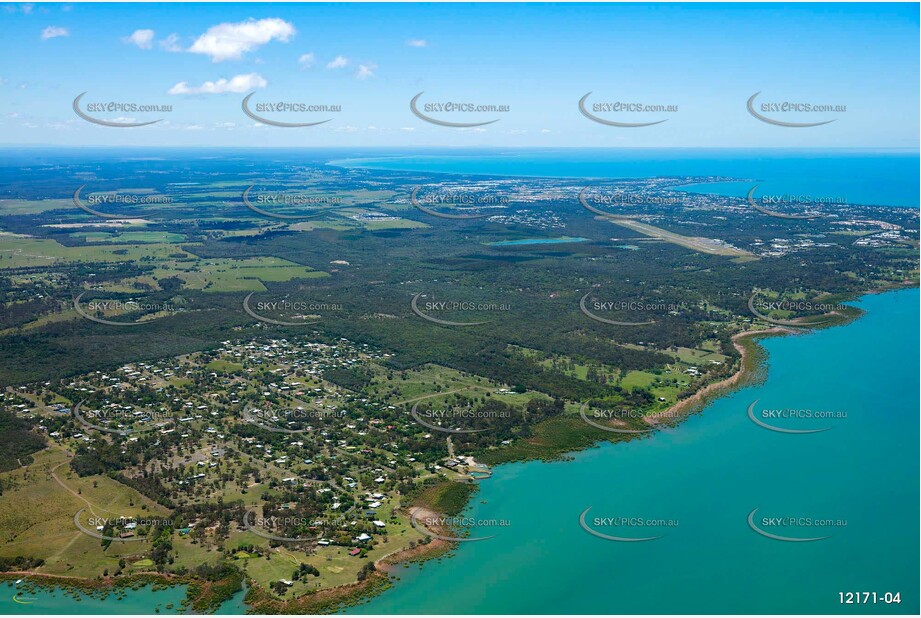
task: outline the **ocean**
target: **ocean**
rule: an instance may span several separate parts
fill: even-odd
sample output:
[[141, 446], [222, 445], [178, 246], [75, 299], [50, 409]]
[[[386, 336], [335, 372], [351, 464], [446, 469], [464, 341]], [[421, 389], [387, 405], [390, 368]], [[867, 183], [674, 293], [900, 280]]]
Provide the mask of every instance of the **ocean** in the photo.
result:
[[[796, 614], [919, 613], [918, 381], [919, 291], [915, 289], [866, 296], [856, 303], [867, 315], [847, 326], [763, 341], [768, 354], [767, 380], [717, 400], [676, 428], [624, 444], [607, 444], [575, 454], [573, 461], [499, 465], [490, 479], [483, 481], [465, 516], [478, 520], [508, 520], [508, 528], [490, 528], [491, 540], [462, 544], [449, 558], [400, 568], [393, 588], [347, 613], [453, 614], [790, 613]], [[845, 412], [846, 418], [810, 421], [810, 427], [833, 427], [826, 432], [794, 436], [762, 429], [749, 419], [746, 409], [755, 400], [766, 407]], [[591, 506], [590, 524], [595, 516], [677, 521], [675, 527], [620, 527], [621, 536], [664, 535], [655, 541], [633, 543], [597, 538], [579, 527], [579, 514]], [[839, 592], [900, 593], [900, 604], [841, 605]], [[761, 536], [748, 526], [748, 514], [757, 508], [756, 525], [777, 535], [802, 538], [829, 537], [815, 542], [784, 542]], [[766, 529], [762, 517], [783, 517], [795, 525]]]
[[[919, 613], [918, 523], [919, 291], [915, 289], [865, 296], [856, 302], [867, 314], [847, 326], [763, 341], [768, 354], [767, 380], [718, 399], [679, 426], [627, 444], [606, 444], [573, 454], [571, 462], [504, 464], [482, 483], [466, 514], [480, 520], [503, 519], [511, 523], [488, 541], [462, 544], [450, 557], [399, 568], [393, 588], [346, 613], [566, 613]], [[743, 196], [753, 181], [762, 183], [760, 194], [769, 192], [819, 196], [843, 196], [853, 203], [918, 207], [918, 153], [913, 151], [688, 151], [636, 150], [523, 151], [338, 159], [339, 166], [467, 174], [570, 177], [720, 176], [744, 181], [705, 185], [694, 189]], [[60, 591], [41, 590], [26, 595], [28, 603], [17, 603], [13, 586], [0, 585], [0, 613], [154, 613], [172, 613], [185, 593], [181, 589], [128, 591], [121, 601], [84, 598], [77, 604]], [[769, 407], [845, 412], [846, 416], [824, 422], [831, 430], [796, 436], [764, 430], [749, 419], [746, 409], [755, 400]], [[622, 536], [659, 536], [655, 541], [629, 543], [611, 541], [588, 534], [579, 524], [579, 514], [591, 506], [591, 516], [643, 522], [667, 519], [675, 525], [626, 528]], [[826, 539], [808, 542], [782, 542], [754, 532], [747, 517], [756, 509], [755, 523], [779, 536]], [[876, 604], [841, 605], [842, 593], [877, 593]], [[220, 613], [243, 613], [242, 599], [234, 598]], [[900, 603], [884, 603], [885, 594], [899, 594]], [[805, 521], [831, 520], [835, 525], [803, 525]], [[770, 527], [774, 518], [784, 518], [788, 525]]]
[[493, 150], [447, 154], [432, 153], [336, 159], [330, 165], [373, 169], [479, 175], [567, 178], [632, 178], [688, 176], [733, 178], [745, 182], [697, 187], [698, 191], [743, 197], [754, 184], [761, 183], [758, 194], [787, 194], [816, 197], [841, 197], [853, 204], [919, 207], [919, 153], [915, 150], [814, 150], [752, 149], [613, 149]]

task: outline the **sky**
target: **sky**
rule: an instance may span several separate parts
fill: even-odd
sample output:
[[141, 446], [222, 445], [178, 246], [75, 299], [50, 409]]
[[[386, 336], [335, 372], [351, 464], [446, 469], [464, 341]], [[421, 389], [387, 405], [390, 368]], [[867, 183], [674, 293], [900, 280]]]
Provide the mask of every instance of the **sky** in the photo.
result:
[[[915, 4], [374, 4], [113, 4], [0, 4], [0, 145], [279, 147], [685, 147], [919, 148], [919, 5]], [[171, 107], [167, 112], [89, 111], [89, 106], [113, 102]], [[278, 102], [339, 107], [339, 111], [278, 113], [263, 105]], [[120, 123], [160, 121], [133, 128], [100, 126], [76, 115], [73, 100], [86, 91], [78, 107], [92, 118]], [[251, 92], [250, 110], [272, 121], [322, 124], [306, 127], [280, 127], [254, 120], [242, 112], [242, 100]], [[446, 102], [507, 107], [507, 111], [444, 111], [431, 106]], [[784, 111], [769, 105], [783, 102], [831, 105], [831, 112]], [[767, 119], [796, 123], [834, 122], [812, 127], [784, 127], [755, 118], [745, 105], [759, 91], [753, 108]], [[611, 126], [585, 117], [578, 102], [591, 91], [583, 106], [598, 119], [622, 123], [666, 122], [640, 127]], [[611, 110], [605, 103], [663, 106], [658, 112]], [[446, 127], [436, 121], [473, 124], [499, 120], [484, 126]], [[409, 102], [421, 92], [416, 109], [434, 123], [412, 113]]]

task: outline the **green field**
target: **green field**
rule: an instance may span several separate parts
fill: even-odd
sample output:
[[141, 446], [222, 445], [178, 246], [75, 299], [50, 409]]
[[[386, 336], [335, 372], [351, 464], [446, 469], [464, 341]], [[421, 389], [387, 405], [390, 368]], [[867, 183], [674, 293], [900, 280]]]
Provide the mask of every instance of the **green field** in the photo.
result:
[[16, 236], [3, 236], [0, 240], [0, 269], [56, 266], [62, 263], [118, 262], [161, 261], [168, 259], [171, 254], [182, 254], [189, 260], [195, 259], [194, 255], [185, 251], [174, 245], [157, 243], [134, 245], [99, 245], [76, 247], [67, 247], [53, 240]]
[[237, 260], [229, 258], [197, 260], [191, 263], [183, 262], [168, 262], [154, 271], [155, 278], [179, 277], [184, 281], [185, 287], [212, 292], [265, 291], [264, 282], [281, 282], [296, 279], [308, 279], [328, 276], [327, 273], [278, 258], [270, 257], [256, 257]]
[[[56, 447], [36, 453], [33, 465], [0, 474], [5, 496], [0, 503], [0, 527], [6, 535], [5, 543], [0, 546], [0, 555], [7, 557], [24, 555], [44, 558], [45, 564], [37, 570], [44, 573], [92, 578], [102, 574], [104, 569], [114, 572], [121, 557], [141, 561], [149, 548], [148, 542], [114, 543], [105, 551], [100, 551], [101, 541], [76, 530], [73, 521], [74, 515], [83, 508], [85, 521], [90, 517], [114, 518], [121, 516], [164, 516], [169, 512], [133, 490], [105, 476], [79, 477], [71, 472], [67, 464], [70, 458], [62, 449]], [[54, 479], [52, 471], [66, 487]]]

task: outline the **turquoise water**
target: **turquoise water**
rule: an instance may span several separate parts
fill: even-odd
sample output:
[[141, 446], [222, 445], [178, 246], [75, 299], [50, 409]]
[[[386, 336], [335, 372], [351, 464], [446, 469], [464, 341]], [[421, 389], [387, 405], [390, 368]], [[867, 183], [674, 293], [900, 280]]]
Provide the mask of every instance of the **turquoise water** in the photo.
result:
[[[181, 604], [186, 594], [186, 586], [176, 586], [154, 590], [152, 586], [145, 586], [136, 590], [129, 589], [111, 593], [105, 598], [57, 588], [37, 588], [29, 592], [23, 592], [24, 588], [33, 589], [28, 582], [18, 586], [11, 582], [0, 584], [0, 614], [48, 615], [53, 614], [73, 614], [86, 615], [95, 614], [118, 615], [145, 614], [176, 614], [183, 613]], [[224, 603], [216, 613], [220, 615], [241, 615], [246, 613], [246, 607], [243, 601], [246, 591], [241, 591], [228, 601]], [[124, 598], [118, 599], [122, 594]]]
[[[19, 592], [18, 598], [23, 603], [18, 603], [13, 599], [24, 586], [16, 586], [12, 583], [0, 584], [0, 613], [36, 615], [49, 614], [152, 614], [158, 610], [162, 614], [181, 614], [181, 604], [185, 596], [185, 587], [178, 587], [155, 590], [149, 585], [136, 590], [125, 590], [123, 599], [119, 600], [120, 592], [112, 592], [105, 598], [57, 588], [52, 589], [38, 588], [31, 592]], [[174, 605], [172, 609], [165, 608], [170, 604]]]
[[[631, 148], [627, 149], [556, 149], [458, 152], [451, 154], [410, 154], [387, 157], [346, 159], [330, 162], [334, 165], [375, 169], [508, 176], [591, 178], [635, 178], [665, 176], [720, 176], [745, 180], [745, 192], [756, 182], [762, 182], [761, 192], [776, 194], [846, 197], [849, 203], [919, 207], [919, 153], [915, 150], [843, 150], [729, 149], [683, 149]], [[737, 191], [730, 195], [746, 195]]]
[[[857, 304], [869, 313], [851, 325], [763, 342], [769, 354], [767, 381], [720, 399], [676, 428], [647, 439], [578, 452], [570, 462], [512, 464], [496, 468], [468, 510], [477, 519], [508, 519], [512, 526], [496, 530], [494, 540], [465, 544], [445, 560], [400, 568], [394, 587], [351, 613], [919, 613], [918, 579], [918, 387], [919, 291], [909, 290], [865, 297]], [[60, 590], [41, 590], [21, 595], [31, 604], [15, 604], [13, 584], [0, 585], [0, 613], [41, 614], [66, 613], [109, 614], [178, 613], [184, 588], [129, 590], [123, 600], [86, 598], [77, 602]], [[848, 526], [830, 531], [832, 538], [814, 543], [781, 543], [757, 535], [748, 528], [745, 517], [756, 506], [769, 515], [817, 516], [846, 519]], [[765, 431], [748, 420], [745, 409], [756, 398], [768, 406], [847, 411], [847, 418], [826, 422], [835, 428], [825, 433], [794, 436]], [[646, 543], [615, 543], [590, 536], [578, 526], [578, 514], [590, 505], [595, 515], [677, 519], [678, 527], [654, 530], [665, 537]], [[901, 592], [901, 605], [838, 606], [839, 591]], [[220, 614], [243, 614], [242, 592], [222, 607]], [[801, 529], [782, 533], [802, 536]]]
[[[608, 445], [575, 454], [574, 462], [499, 465], [467, 511], [472, 518], [510, 520], [511, 527], [491, 529], [495, 539], [462, 545], [448, 559], [400, 568], [394, 587], [349, 613], [919, 613], [919, 501], [918, 478], [919, 444], [919, 293], [917, 289], [864, 297], [857, 304], [869, 313], [851, 325], [764, 342], [769, 355], [767, 381], [720, 399], [673, 430], [625, 444]], [[788, 435], [760, 429], [747, 418], [746, 409], [755, 398], [766, 406], [846, 411], [848, 418], [827, 422], [833, 430], [809, 435]], [[833, 537], [813, 543], [778, 542], [755, 534], [747, 525], [747, 513], [759, 506], [763, 515], [845, 519], [847, 526], [820, 530]], [[664, 538], [644, 543], [612, 542], [589, 535], [578, 524], [579, 513], [591, 505], [592, 515], [676, 519], [679, 526], [654, 530]], [[841, 591], [901, 592], [901, 605], [838, 605]], [[770, 531], [787, 536], [812, 536], [811, 531], [796, 528]], [[625, 531], [623, 536], [645, 535], [644, 531]]]
[[[462, 544], [451, 558], [402, 568], [393, 588], [350, 613], [919, 613], [918, 578], [918, 350], [919, 292], [912, 290], [865, 297], [859, 303], [869, 314], [849, 326], [765, 342], [770, 366], [767, 382], [720, 399], [675, 429], [647, 439], [575, 453], [573, 462], [513, 464], [496, 468], [467, 512], [478, 519], [507, 519], [513, 523], [487, 542]], [[441, 157], [424, 156], [347, 162], [373, 168], [478, 174], [571, 177], [636, 177], [674, 175], [720, 175], [762, 181], [760, 192], [844, 196], [850, 202], [918, 207], [918, 154], [901, 152], [787, 153], [756, 151], [648, 151], [516, 152], [501, 156]], [[78, 603], [59, 589], [22, 595], [32, 603], [16, 604], [12, 587], [0, 584], [0, 614], [84, 614], [178, 613], [185, 589], [128, 591], [122, 600], [82, 597]], [[846, 410], [849, 417], [834, 422], [832, 431], [804, 436], [781, 435], [758, 428], [746, 417], [746, 407], [757, 397], [767, 406]], [[751, 532], [745, 516], [758, 506], [763, 514], [845, 518], [847, 527], [826, 531], [834, 536], [816, 543], [780, 543]], [[680, 525], [662, 531], [664, 538], [646, 543], [616, 543], [592, 537], [578, 526], [578, 514], [591, 505], [593, 515], [676, 519]], [[839, 591], [901, 592], [901, 605], [839, 606]], [[698, 190], [744, 196], [748, 182], [693, 187]], [[244, 614], [243, 593], [222, 606], [220, 614]], [[795, 529], [778, 534], [803, 534]]]
[[487, 243], [491, 246], [509, 246], [532, 245], [570, 243], [574, 243], [587, 241], [587, 238], [579, 237], [561, 237], [563, 238], [533, 239], [525, 239], [501, 241]]

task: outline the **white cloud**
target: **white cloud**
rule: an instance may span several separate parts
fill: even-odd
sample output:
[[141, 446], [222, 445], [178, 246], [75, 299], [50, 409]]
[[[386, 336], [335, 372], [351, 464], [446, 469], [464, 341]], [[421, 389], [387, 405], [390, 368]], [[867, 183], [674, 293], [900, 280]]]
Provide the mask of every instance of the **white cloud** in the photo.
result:
[[159, 41], [159, 45], [167, 52], [180, 52], [183, 50], [179, 44], [179, 37], [177, 33], [172, 33], [163, 40]]
[[66, 28], [54, 26], [48, 26], [42, 31], [41, 35], [41, 39], [45, 40], [58, 37], [62, 37], [69, 36], [69, 30]]
[[412, 47], [422, 48], [428, 46], [427, 40], [423, 39], [410, 39], [406, 41], [406, 45]]
[[377, 68], [377, 65], [372, 63], [366, 64], [368, 65], [362, 64], [359, 65], [358, 70], [355, 74], [355, 78], [362, 80], [367, 79], [374, 76], [374, 72]]
[[336, 58], [329, 62], [326, 66], [327, 69], [337, 69], [344, 68], [349, 65], [349, 60], [345, 57], [339, 54]]
[[415, 131], [415, 128], [413, 127], [403, 127], [399, 130], [406, 132], [411, 132]]
[[137, 29], [130, 36], [121, 38], [123, 42], [136, 45], [139, 49], [151, 49], [153, 44], [154, 34], [155, 36], [154, 30], [148, 29]]
[[251, 51], [275, 39], [286, 42], [297, 32], [294, 26], [290, 23], [278, 18], [269, 18], [258, 20], [250, 19], [244, 22], [219, 24], [210, 28], [196, 40], [188, 50], [189, 52], [209, 55], [214, 63], [226, 60], [241, 58], [244, 53]]
[[24, 14], [30, 14], [35, 6], [32, 2], [19, 5], [11, 4], [4, 5], [4, 10], [9, 13], [14, 13], [20, 10]]
[[304, 68], [308, 68], [312, 67], [315, 60], [315, 56], [313, 52], [309, 52], [301, 55], [298, 59], [298, 63]]
[[222, 78], [215, 81], [205, 81], [201, 86], [190, 86], [186, 81], [178, 83], [168, 90], [168, 94], [174, 95], [187, 94], [209, 94], [242, 93], [259, 88], [267, 87], [267, 81], [257, 73], [236, 75], [229, 80]]

